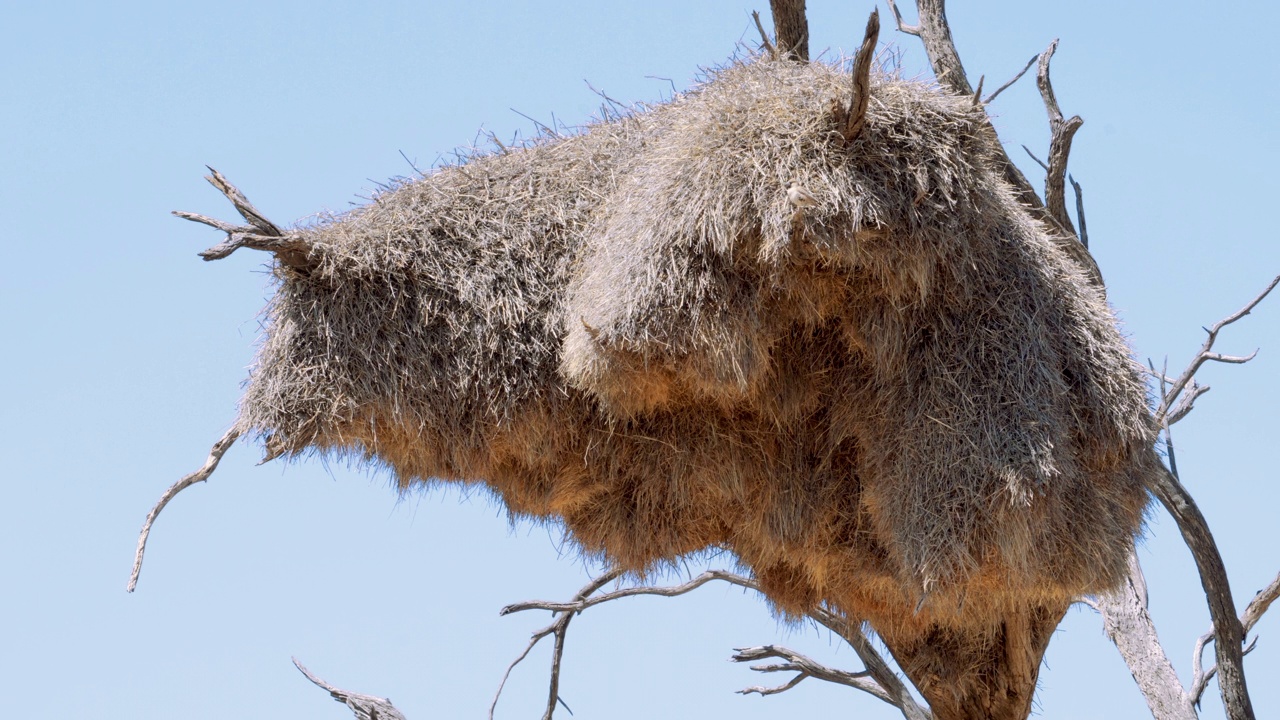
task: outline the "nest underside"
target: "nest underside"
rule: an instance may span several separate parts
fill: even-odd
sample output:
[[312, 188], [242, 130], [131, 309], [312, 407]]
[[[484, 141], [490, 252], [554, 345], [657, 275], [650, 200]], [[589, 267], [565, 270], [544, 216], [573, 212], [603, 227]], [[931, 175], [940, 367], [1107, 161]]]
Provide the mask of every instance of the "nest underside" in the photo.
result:
[[[242, 404], [240, 428], [263, 436], [270, 453], [346, 452], [390, 466], [403, 487], [440, 480], [485, 484], [518, 516], [559, 520], [582, 550], [639, 573], [707, 549], [729, 549], [749, 568], [780, 612], [798, 616], [822, 602], [884, 630], [927, 623], [988, 627], [1010, 608], [1058, 602], [1116, 584], [1146, 507], [1145, 479], [1156, 469], [1145, 387], [1104, 298], [999, 180], [980, 108], [926, 85], [877, 76], [863, 132], [846, 147], [835, 119], [850, 78], [827, 65], [758, 61], [730, 65], [671, 102], [436, 172], [381, 194], [365, 207], [296, 230], [311, 248], [312, 268], [276, 267], [280, 287], [266, 314], [266, 334]], [[785, 197], [790, 179], [799, 180], [819, 202], [798, 210]]]

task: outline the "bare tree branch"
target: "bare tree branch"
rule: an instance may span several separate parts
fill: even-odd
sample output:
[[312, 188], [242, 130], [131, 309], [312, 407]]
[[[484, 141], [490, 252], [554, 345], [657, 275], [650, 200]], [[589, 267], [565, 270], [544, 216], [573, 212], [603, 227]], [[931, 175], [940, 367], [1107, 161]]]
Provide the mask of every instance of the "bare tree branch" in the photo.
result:
[[865, 29], [864, 40], [856, 55], [852, 71], [852, 88], [850, 101], [846, 114], [846, 121], [843, 133], [843, 138], [846, 145], [853, 141], [860, 133], [865, 124], [865, 118], [870, 95], [870, 82], [869, 75], [880, 28], [878, 9], [874, 9], [870, 15]]
[[665, 597], [673, 597], [685, 594], [714, 580], [720, 580], [749, 589], [759, 590], [757, 584], [752, 580], [743, 576], [719, 570], [709, 570], [680, 585], [667, 587], [641, 586], [626, 588], [593, 597], [576, 598], [570, 602], [528, 601], [512, 604], [503, 608], [499, 614], [503, 616], [532, 609], [577, 613], [596, 605], [626, 597], [642, 595], [653, 595]]
[[779, 56], [778, 51], [771, 42], [769, 37], [762, 24], [759, 13], [753, 10], [751, 14], [762, 41], [762, 48], [767, 52], [771, 59], [777, 60]]
[[282, 264], [300, 271], [307, 271], [313, 266], [309, 257], [310, 247], [298, 237], [284, 234], [279, 227], [265, 218], [247, 199], [244, 194], [216, 170], [209, 166], [210, 174], [205, 179], [227, 197], [239, 213], [249, 224], [244, 226], [234, 225], [199, 214], [182, 211], [173, 211], [174, 216], [214, 227], [228, 235], [227, 240], [199, 254], [204, 260], [209, 261], [225, 258], [240, 248], [263, 250], [272, 252]]
[[1227, 715], [1231, 720], [1252, 720], [1254, 716], [1244, 676], [1242, 647], [1244, 632], [1237, 617], [1224, 564], [1206, 520], [1189, 493], [1171, 470], [1158, 474], [1151, 490], [1174, 518], [1196, 563], [1218, 640], [1215, 644], [1218, 667], [1221, 674], [1219, 682]]
[[551, 720], [557, 704], [564, 704], [559, 695], [559, 678], [567, 630], [571, 619], [583, 608], [577, 607], [602, 587], [615, 580], [624, 573], [620, 570], [612, 570], [596, 578], [579, 590], [570, 603], [559, 603], [565, 608], [540, 607], [538, 603], [524, 603], [521, 607], [507, 606], [499, 614], [504, 615], [526, 609], [549, 609], [559, 614], [558, 618], [551, 624], [534, 633], [525, 649], [508, 667], [499, 685], [489, 710], [489, 718], [492, 720], [496, 706], [506, 682], [515, 666], [525, 659], [534, 646], [544, 637], [551, 635], [555, 637], [549, 685], [549, 696], [542, 720]]
[[805, 0], [769, 0], [774, 24], [777, 48], [777, 52], [780, 57], [792, 56], [799, 61], [808, 63], [809, 59], [809, 36], [805, 4]]
[[[930, 720], [931, 714], [916, 702], [903, 682], [874, 648], [860, 628], [825, 608], [818, 608], [808, 613], [810, 617], [848, 642], [865, 666], [868, 677], [860, 677], [857, 687], [898, 708], [908, 720]], [[528, 601], [507, 605], [499, 614], [505, 615], [528, 610], [546, 610], [569, 615], [579, 613], [591, 607], [623, 598], [643, 595], [674, 597], [688, 593], [712, 581], [718, 580], [759, 592], [759, 585], [751, 578], [721, 570], [708, 570], [684, 583], [674, 586], [640, 586], [621, 589], [595, 596], [580, 591], [571, 602]], [[542, 638], [556, 632], [556, 622], [533, 634], [530, 644], [508, 669], [502, 680], [504, 685], [513, 667], [525, 658], [534, 645]], [[746, 691], [775, 694], [798, 684], [803, 676], [776, 688], [750, 688]], [[797, 664], [795, 671], [804, 673], [804, 677], [827, 679], [817, 672], [807, 672]], [[814, 668], [824, 667], [814, 662]]]
[[825, 608], [817, 608], [809, 613], [809, 617], [841, 637], [852, 647], [874, 679], [884, 688], [891, 699], [885, 701], [898, 708], [908, 720], [930, 720], [932, 716], [930, 712], [916, 702], [906, 685], [874, 647], [861, 627], [850, 622], [845, 618]]
[[1161, 401], [1155, 412], [1155, 419], [1158, 425], [1164, 425], [1171, 408], [1182, 393], [1193, 380], [1194, 376], [1205, 363], [1211, 361], [1234, 363], [1248, 362], [1256, 353], [1243, 357], [1232, 357], [1213, 353], [1212, 349], [1220, 331], [1227, 326], [1250, 314], [1253, 309], [1259, 305], [1280, 282], [1279, 274], [1253, 299], [1238, 311], [1214, 324], [1211, 328], [1206, 328], [1207, 336], [1199, 351], [1184, 371], [1172, 384], [1168, 391], [1162, 395]]
[[1032, 152], [1025, 144], [1021, 145], [1021, 146], [1029, 157], [1044, 169], [1048, 172], [1049, 166]]
[[1075, 231], [1066, 208], [1065, 195], [1065, 176], [1072, 139], [1075, 133], [1084, 122], [1078, 115], [1065, 120], [1056, 99], [1049, 76], [1050, 61], [1057, 48], [1058, 41], [1056, 38], [1039, 58], [1037, 83], [1049, 117], [1051, 132], [1051, 142], [1045, 188], [1045, 201], [1048, 212], [1061, 227], [1075, 235]]
[[1195, 720], [1197, 714], [1162, 646], [1148, 611], [1146, 582], [1135, 553], [1131, 551], [1129, 558], [1129, 572], [1125, 583], [1114, 592], [1097, 597], [1091, 604], [1102, 616], [1106, 635], [1114, 643], [1130, 670], [1150, 709], [1155, 720]]
[[912, 35], [919, 36], [922, 28], [918, 25], [908, 25], [905, 21], [894, 0], [887, 0], [890, 8], [894, 15], [898, 30], [903, 33]]
[[763, 695], [776, 694], [792, 688], [805, 678], [810, 677], [859, 689], [892, 704], [892, 699], [876, 681], [868, 677], [870, 671], [852, 673], [823, 665], [802, 654], [781, 646], [767, 645], [749, 648], [735, 648], [735, 654], [730, 658], [734, 662], [750, 662], [771, 658], [780, 658], [788, 661], [782, 664], [758, 665], [750, 667], [757, 672], [798, 672], [797, 676], [783, 686], [768, 688], [757, 686], [749, 687], [737, 692], [744, 694], [757, 693]]
[[358, 720], [406, 720], [404, 715], [394, 707], [389, 699], [342, 690], [327, 683], [314, 675], [295, 658], [291, 658], [292, 662], [304, 676], [314, 684], [330, 693], [335, 700], [347, 706]]
[[152, 525], [162, 510], [179, 492], [196, 483], [205, 481], [216, 469], [222, 457], [239, 436], [239, 429], [230, 429], [212, 446], [210, 453], [203, 466], [198, 470], [183, 477], [166, 490], [150, 511], [147, 516], [139, 536], [132, 570], [126, 592], [133, 592], [138, 582], [147, 542]]
[[[1203, 653], [1207, 643], [1215, 639], [1215, 634], [1211, 629], [1197, 640], [1193, 653], [1193, 678], [1190, 693], [1191, 701], [1198, 705], [1209, 681], [1217, 674], [1217, 665], [1212, 666], [1208, 671], [1202, 671]], [[1255, 595], [1240, 618], [1242, 629], [1246, 636], [1270, 606], [1280, 595], [1280, 573], [1269, 585]], [[1256, 636], [1242, 652], [1246, 656], [1256, 645], [1257, 640]]]
[[1038, 59], [1039, 55], [1034, 55], [1029, 60], [1021, 71], [1016, 74], [1012, 79], [1002, 85], [994, 91], [983, 100], [983, 104], [989, 104], [995, 100], [1000, 94], [1018, 81], [1030, 68]]
[[[940, 85], [958, 95], [969, 97], [974, 95], [954, 43], [945, 14], [945, 0], [917, 0], [919, 24], [912, 26], [905, 23], [894, 2], [890, 2], [900, 31], [920, 37], [930, 61], [935, 76]], [[999, 162], [1004, 179], [1012, 186], [1018, 199], [1035, 218], [1043, 222], [1052, 230], [1051, 235], [1056, 245], [1070, 257], [1090, 278], [1098, 288], [1104, 288], [1102, 275], [1094, 259], [1078, 240], [1070, 224], [1062, 225], [1050, 211], [1022, 172], [1003, 149], [996, 132], [988, 119], [982, 131], [988, 134], [995, 148], [1000, 152]]]

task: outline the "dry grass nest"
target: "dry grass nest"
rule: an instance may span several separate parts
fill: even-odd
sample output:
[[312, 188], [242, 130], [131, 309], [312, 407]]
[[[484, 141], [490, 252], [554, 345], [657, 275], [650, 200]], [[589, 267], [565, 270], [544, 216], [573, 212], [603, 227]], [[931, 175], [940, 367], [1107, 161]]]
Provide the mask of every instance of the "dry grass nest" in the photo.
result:
[[[310, 248], [305, 270], [277, 263], [278, 292], [266, 312], [266, 333], [242, 403], [239, 428], [262, 438], [270, 454], [347, 453], [387, 465], [404, 488], [441, 481], [483, 484], [517, 516], [559, 520], [582, 551], [638, 573], [705, 549], [733, 551], [784, 615], [799, 615], [821, 602], [884, 630], [933, 622], [981, 628], [1011, 608], [1099, 591], [1119, 581], [1147, 500], [1143, 481], [1155, 468], [1145, 386], [1102, 294], [1017, 203], [995, 169], [982, 110], [933, 86], [875, 75], [865, 129], [846, 148], [833, 107], [848, 97], [849, 75], [829, 65], [757, 60], [731, 64], [668, 102], [399, 183], [360, 208], [291, 231]], [[793, 178], [813, 192], [817, 206], [798, 210], [787, 201], [785, 186]]]

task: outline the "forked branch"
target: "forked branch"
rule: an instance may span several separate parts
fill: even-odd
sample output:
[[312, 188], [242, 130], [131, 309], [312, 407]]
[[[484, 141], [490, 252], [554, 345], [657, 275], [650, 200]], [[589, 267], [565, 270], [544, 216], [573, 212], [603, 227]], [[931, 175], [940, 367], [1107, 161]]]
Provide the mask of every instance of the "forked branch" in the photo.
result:
[[248, 225], [236, 225], [195, 213], [180, 211], [173, 211], [174, 216], [210, 226], [227, 233], [227, 240], [200, 253], [201, 257], [207, 261], [225, 258], [240, 248], [248, 248], [272, 252], [283, 265], [305, 272], [311, 269], [310, 246], [297, 236], [284, 234], [276, 225], [265, 218], [247, 199], [244, 194], [216, 170], [210, 167], [210, 174], [205, 179], [227, 197]]
[[[1155, 421], [1164, 434], [1169, 467], [1157, 477], [1151, 490], [1174, 518], [1196, 563], [1211, 614], [1218, 677], [1224, 705], [1230, 720], [1246, 720], [1254, 717], [1243, 669], [1243, 644], [1246, 631], [1242, 619], [1237, 617], [1229, 583], [1219, 550], [1205, 519], [1179, 478], [1169, 427], [1172, 420], [1189, 412], [1194, 399], [1205, 391], [1193, 384], [1195, 374], [1207, 362], [1245, 363], [1257, 353], [1240, 357], [1222, 355], [1212, 351], [1220, 330], [1249, 314], [1280, 282], [1278, 275], [1252, 301], [1206, 330], [1207, 336], [1200, 350], [1179, 377], [1171, 382], [1164, 371], [1157, 373], [1161, 386], [1161, 400], [1154, 414]], [[1204, 688], [1208, 673], [1197, 672], [1190, 695], [1198, 699]], [[1200, 653], [1208, 639], [1197, 644], [1196, 669], [1200, 667]], [[1271, 604], [1263, 593], [1258, 615]], [[1189, 385], [1192, 390], [1180, 401]]]
[[[800, 674], [784, 685], [772, 688], [754, 687], [744, 689], [741, 693], [777, 694], [793, 687], [807, 677], [843, 684], [866, 692], [898, 708], [908, 720], [929, 720], [930, 714], [913, 699], [905, 685], [875, 649], [860, 628], [823, 607], [810, 612], [811, 618], [849, 642], [866, 667], [865, 671], [854, 673], [827, 667], [793, 651], [775, 646], [740, 649], [733, 659], [740, 662], [772, 657], [784, 658], [788, 663], [754, 667], [759, 672], [793, 671]], [[663, 587], [635, 586], [595, 595], [602, 586], [621, 573], [610, 573], [584, 587], [569, 602], [527, 601], [505, 606], [500, 614], [505, 615], [528, 610], [546, 610], [562, 614], [554, 623], [534, 633], [528, 646], [506, 670], [490, 710], [490, 717], [511, 670], [524, 659], [541, 638], [554, 634], [557, 638], [557, 652], [553, 659], [552, 691], [544, 719], [549, 720], [555, 708], [559, 660], [563, 639], [563, 629], [559, 624], [569, 617], [597, 605], [627, 597], [646, 595], [673, 597], [685, 594], [716, 580], [759, 591], [757, 583], [748, 577], [720, 570], [708, 570], [680, 585]]]
[[[1270, 607], [1280, 596], [1280, 573], [1266, 588], [1257, 592], [1240, 617], [1243, 634], [1247, 635]], [[1217, 674], [1217, 665], [1210, 667], [1207, 671], [1203, 670], [1203, 652], [1208, 642], [1215, 640], [1216, 636], [1212, 629], [1197, 640], [1193, 654], [1193, 678], [1190, 693], [1191, 701], [1198, 705], [1209, 681]], [[1257, 640], [1256, 636], [1243, 651], [1246, 656], [1256, 645]]]
[[571, 608], [565, 610], [542, 607], [530, 602], [526, 607], [506, 606], [499, 614], [503, 615], [525, 609], [551, 609], [560, 615], [553, 623], [534, 633], [525, 649], [507, 668], [491, 703], [488, 716], [492, 720], [496, 706], [506, 682], [515, 666], [519, 664], [542, 639], [551, 634], [555, 637], [549, 685], [549, 696], [542, 720], [552, 720], [557, 704], [564, 704], [559, 695], [559, 685], [560, 671], [567, 632], [570, 621], [580, 610], [571, 609], [572, 607], [583, 602], [604, 586], [620, 577], [624, 573], [614, 569], [595, 579], [579, 590], [570, 603], [561, 604]]
[[1056, 99], [1050, 79], [1050, 61], [1057, 48], [1059, 40], [1055, 39], [1044, 53], [1039, 56], [1037, 84], [1049, 116], [1051, 139], [1045, 185], [1045, 201], [1048, 212], [1061, 228], [1078, 237], [1067, 210], [1065, 198], [1065, 184], [1066, 170], [1073, 137], [1084, 121], [1077, 115], [1065, 120]]
[[772, 645], [766, 645], [749, 648], [735, 648], [735, 654], [730, 658], [734, 662], [751, 662], [771, 658], [780, 658], [787, 662], [779, 664], [755, 665], [750, 668], [761, 673], [782, 672], [798, 672], [796, 676], [782, 686], [772, 687], [752, 686], [737, 692], [744, 695], [754, 693], [762, 695], [778, 694], [794, 687], [806, 678], [810, 677], [855, 688], [874, 695], [887, 702], [892, 702], [880, 685], [869, 677], [870, 670], [853, 673], [828, 667], [788, 648]]
[[[1195, 375], [1206, 362], [1220, 362], [1232, 364], [1241, 364], [1249, 361], [1256, 355], [1256, 351], [1246, 356], [1231, 356], [1213, 352], [1213, 347], [1222, 329], [1250, 314], [1269, 294], [1280, 282], [1279, 274], [1253, 299], [1238, 311], [1222, 319], [1206, 330], [1207, 336], [1198, 352], [1180, 376], [1173, 381], [1167, 392], [1162, 393], [1162, 399], [1155, 412], [1155, 419], [1158, 425], [1171, 424], [1172, 416], [1179, 411], [1178, 402], [1184, 391], [1193, 384]], [[1179, 417], [1184, 416], [1190, 410], [1190, 404], [1198, 395], [1193, 392], [1190, 401], [1184, 401], [1186, 408]], [[1207, 392], [1207, 385], [1199, 393]]]

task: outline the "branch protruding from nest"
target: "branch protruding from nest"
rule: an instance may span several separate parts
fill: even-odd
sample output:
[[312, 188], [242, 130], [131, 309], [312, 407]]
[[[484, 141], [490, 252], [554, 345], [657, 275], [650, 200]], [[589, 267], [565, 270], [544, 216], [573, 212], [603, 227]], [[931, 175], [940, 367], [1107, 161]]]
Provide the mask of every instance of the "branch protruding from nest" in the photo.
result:
[[751, 14], [757, 29], [761, 37], [762, 45], [762, 49], [767, 52], [771, 60], [777, 60], [779, 56], [777, 50], [770, 40], [768, 34], [762, 24], [758, 11], [753, 10]]
[[1039, 56], [1037, 83], [1049, 117], [1051, 133], [1051, 141], [1045, 185], [1045, 202], [1048, 212], [1060, 226], [1078, 237], [1066, 208], [1065, 193], [1065, 176], [1073, 136], [1084, 122], [1077, 114], [1068, 119], [1063, 116], [1055, 96], [1049, 76], [1050, 62], [1059, 42], [1056, 38], [1044, 53]]
[[354, 713], [356, 720], [406, 720], [405, 716], [388, 699], [346, 691], [331, 685], [314, 675], [295, 658], [291, 658], [292, 662], [303, 675], [315, 685], [328, 692], [337, 701], [347, 706]]
[[852, 71], [852, 91], [843, 132], [844, 143], [847, 145], [857, 137], [864, 126], [870, 93], [870, 71], [880, 27], [878, 8], [870, 14], [867, 23], [863, 42], [856, 55]]
[[217, 467], [224, 454], [234, 443], [240, 433], [238, 429], [233, 428], [214, 444], [206, 461], [200, 469], [183, 477], [166, 490], [148, 514], [139, 536], [132, 570], [126, 591], [131, 593], [135, 590], [139, 577], [147, 542], [152, 525], [166, 505], [180, 492], [193, 484], [207, 480]]
[[1026, 73], [1039, 57], [1039, 55], [1033, 55], [1028, 61], [1022, 70], [1011, 79], [1002, 85], [994, 91], [983, 100], [984, 105], [989, 104], [995, 100], [1002, 92], [1010, 87], [1014, 84]]
[[779, 57], [791, 57], [805, 63], [809, 62], [809, 39], [805, 0], [770, 0], [771, 11], [773, 19], [776, 39], [776, 52]]
[[249, 225], [236, 225], [195, 213], [183, 211], [172, 211], [175, 216], [210, 226], [227, 233], [227, 240], [204, 251], [199, 255], [206, 261], [223, 259], [242, 247], [272, 252], [283, 265], [305, 272], [312, 267], [309, 245], [296, 236], [286, 234], [276, 225], [264, 217], [247, 199], [244, 194], [215, 169], [209, 166], [210, 174], [204, 178], [228, 198]]

